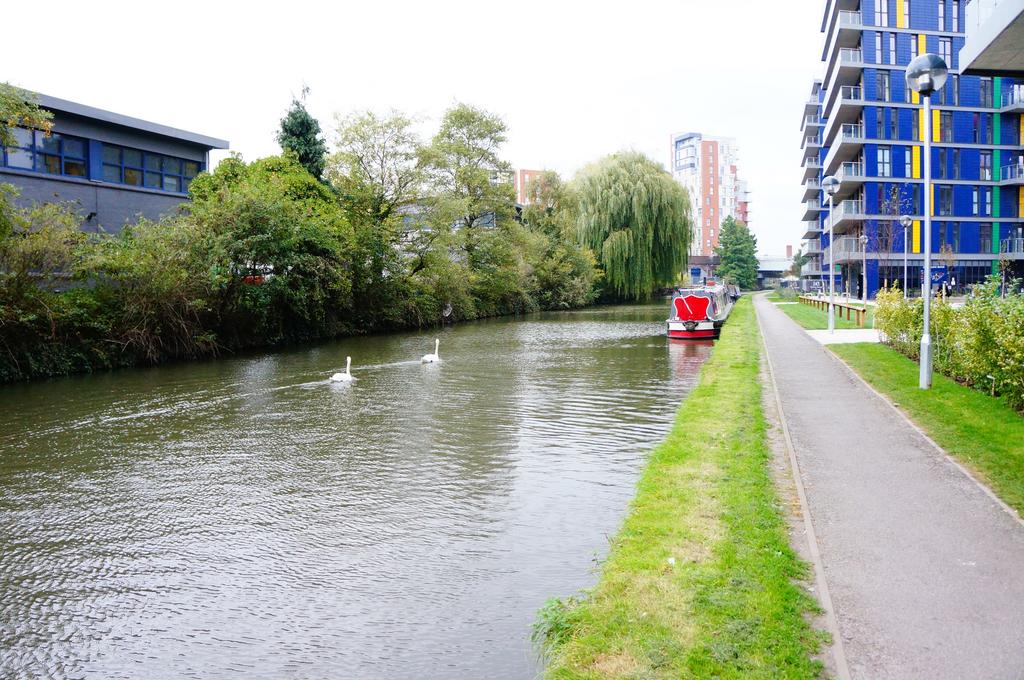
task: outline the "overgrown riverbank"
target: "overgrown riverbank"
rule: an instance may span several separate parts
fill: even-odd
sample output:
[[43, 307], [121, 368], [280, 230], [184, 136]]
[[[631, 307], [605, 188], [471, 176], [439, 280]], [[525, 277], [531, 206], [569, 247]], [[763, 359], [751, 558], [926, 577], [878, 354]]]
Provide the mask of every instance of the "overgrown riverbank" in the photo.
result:
[[817, 677], [821, 665], [812, 658], [822, 639], [805, 618], [817, 605], [795, 582], [806, 575], [805, 566], [791, 550], [768, 465], [770, 454], [761, 399], [759, 332], [749, 296], [738, 304], [701, 375], [700, 383], [679, 408], [674, 427], [664, 442], [651, 453], [626, 520], [615, 538], [595, 589], [581, 598], [550, 602], [539, 614], [534, 637], [547, 654], [548, 678], [677, 677]]

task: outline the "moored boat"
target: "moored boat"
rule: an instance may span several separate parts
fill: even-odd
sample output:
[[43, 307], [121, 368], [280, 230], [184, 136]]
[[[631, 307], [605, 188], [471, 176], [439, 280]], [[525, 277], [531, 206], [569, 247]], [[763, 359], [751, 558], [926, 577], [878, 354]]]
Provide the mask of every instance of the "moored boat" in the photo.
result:
[[709, 282], [705, 285], [681, 288], [673, 295], [669, 317], [667, 321], [667, 334], [670, 339], [704, 340], [719, 338], [722, 327], [732, 309], [735, 300], [739, 294], [738, 288], [726, 286], [715, 282]]

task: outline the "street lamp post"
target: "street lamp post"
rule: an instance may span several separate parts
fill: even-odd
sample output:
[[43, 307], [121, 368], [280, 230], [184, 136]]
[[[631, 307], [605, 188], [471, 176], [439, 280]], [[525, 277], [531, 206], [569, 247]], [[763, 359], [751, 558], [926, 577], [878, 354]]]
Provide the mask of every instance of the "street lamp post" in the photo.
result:
[[867, 289], [868, 283], [866, 261], [868, 238], [865, 232], [858, 238], [862, 246], [862, 263], [863, 285], [862, 293], [863, 303], [866, 310], [867, 304]]
[[924, 202], [924, 282], [924, 308], [923, 331], [920, 349], [919, 389], [930, 389], [932, 382], [932, 367], [933, 361], [930, 331], [931, 283], [931, 237], [932, 189], [931, 165], [932, 120], [931, 95], [941, 89], [948, 76], [948, 67], [941, 57], [932, 53], [926, 53], [912, 60], [907, 68], [905, 76], [907, 86], [919, 93], [924, 101], [925, 132], [924, 139], [924, 177], [925, 181]]
[[825, 191], [829, 201], [829, 266], [828, 270], [829, 284], [828, 329], [830, 333], [834, 333], [835, 324], [834, 303], [835, 283], [834, 278], [834, 246], [833, 235], [834, 213], [834, 195], [838, 190], [840, 183], [836, 177], [829, 175], [822, 179], [821, 186]]
[[903, 282], [904, 298], [907, 299], [908, 295], [908, 243], [907, 239], [908, 233], [908, 228], [912, 225], [913, 221], [909, 215], [903, 215], [900, 219], [903, 229], [904, 278]]

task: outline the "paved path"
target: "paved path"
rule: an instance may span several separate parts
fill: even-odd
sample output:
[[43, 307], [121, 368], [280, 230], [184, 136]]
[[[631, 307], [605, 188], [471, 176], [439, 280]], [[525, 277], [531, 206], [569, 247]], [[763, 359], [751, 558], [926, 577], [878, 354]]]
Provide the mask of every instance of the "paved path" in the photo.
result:
[[760, 297], [755, 300], [806, 493], [808, 505], [850, 672], [853, 678], [1024, 678], [1024, 527], [914, 429], [895, 410], [865, 386], [781, 311]]

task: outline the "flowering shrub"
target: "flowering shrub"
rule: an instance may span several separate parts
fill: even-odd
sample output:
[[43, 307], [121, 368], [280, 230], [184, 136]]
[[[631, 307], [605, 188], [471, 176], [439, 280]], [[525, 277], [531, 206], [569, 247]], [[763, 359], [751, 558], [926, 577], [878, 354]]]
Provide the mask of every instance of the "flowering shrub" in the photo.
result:
[[[1016, 294], [1001, 298], [998, 293], [998, 281], [993, 278], [977, 287], [972, 297], [959, 309], [939, 299], [932, 304], [931, 327], [935, 369], [944, 375], [992, 394], [1005, 396], [1013, 408], [1024, 411], [1024, 295]], [[885, 343], [912, 359], [917, 359], [923, 327], [923, 302], [919, 299], [905, 300], [900, 290], [891, 289], [878, 292], [875, 321]]]

